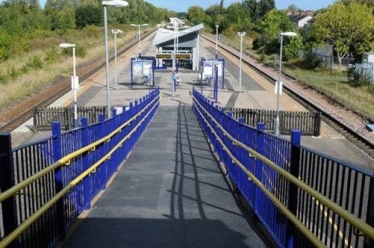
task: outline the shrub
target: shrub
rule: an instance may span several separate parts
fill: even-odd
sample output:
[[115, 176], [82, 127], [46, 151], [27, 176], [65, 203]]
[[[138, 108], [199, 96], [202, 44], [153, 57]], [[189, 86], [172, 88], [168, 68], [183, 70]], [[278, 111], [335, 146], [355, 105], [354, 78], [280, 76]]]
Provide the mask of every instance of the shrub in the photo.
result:
[[359, 87], [360, 86], [369, 86], [371, 84], [371, 80], [370, 77], [360, 77], [357, 83]]
[[310, 53], [308, 53], [304, 58], [304, 62], [302, 66], [303, 66], [304, 69], [316, 69], [316, 68], [321, 66], [322, 65], [322, 61], [317, 56]]
[[79, 57], [84, 58], [87, 54], [87, 52], [86, 47], [82, 46], [79, 46], [79, 44], [76, 48], [76, 56]]
[[30, 58], [27, 64], [28, 67], [35, 69], [39, 69], [43, 67], [43, 63], [41, 58], [38, 56], [34, 56]]
[[260, 56], [260, 62], [263, 64], [267, 63], [266, 62], [266, 56], [263, 52]]
[[14, 66], [10, 67], [12, 68], [8, 68], [8, 72], [7, 73], [11, 79], [13, 79], [17, 78], [17, 77], [19, 74]]
[[58, 60], [59, 55], [57, 51], [56, 47], [53, 47], [48, 50], [46, 55], [45, 60], [47, 64], [52, 64]]

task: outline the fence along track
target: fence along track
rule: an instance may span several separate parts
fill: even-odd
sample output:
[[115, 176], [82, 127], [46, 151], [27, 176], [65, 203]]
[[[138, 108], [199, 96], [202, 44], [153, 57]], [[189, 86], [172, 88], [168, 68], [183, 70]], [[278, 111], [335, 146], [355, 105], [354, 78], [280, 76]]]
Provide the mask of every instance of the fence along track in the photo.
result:
[[[31, 118], [33, 117], [33, 107], [42, 107], [47, 106], [51, 104], [55, 101], [60, 98], [71, 90], [70, 82], [70, 78], [63, 77], [59, 76], [61, 77], [56, 78], [50, 87], [49, 87], [35, 96], [34, 100], [37, 99], [37, 101], [32, 104], [28, 105], [28, 109], [23, 109], [20, 113], [13, 118], [7, 121], [7, 123], [0, 127], [0, 132], [10, 132], [14, 130]], [[80, 83], [87, 79], [106, 66], [106, 63], [104, 59], [99, 59], [91, 63], [88, 63], [84, 65], [78, 66], [78, 71], [79, 69], [88, 71], [81, 75], [80, 76]], [[139, 43], [135, 40], [125, 47], [117, 51], [117, 56], [124, 54], [126, 52]], [[142, 40], [153, 34], [153, 31], [150, 31], [143, 35], [142, 36]], [[110, 62], [114, 61], [114, 54], [110, 54]], [[31, 98], [25, 101], [33, 102]]]
[[[374, 144], [348, 126], [329, 114], [321, 108], [295, 92], [284, 84], [283, 85], [283, 91], [292, 98], [310, 111], [317, 112], [321, 112], [321, 119], [331, 127], [342, 135], [348, 140], [358, 147], [368, 155], [374, 159]], [[253, 65], [248, 61], [244, 58], [242, 58], [243, 63], [249, 66], [254, 70], [259, 73], [270, 82], [273, 83], [278, 79]], [[322, 95], [330, 101], [328, 102], [334, 102], [338, 105], [352, 112], [357, 115], [361, 118], [369, 121], [374, 122], [373, 120], [368, 120], [368, 118], [357, 112], [350, 109], [346, 108], [342, 105], [336, 102], [336, 100], [323, 94], [323, 93], [318, 90], [313, 88], [313, 90]], [[218, 45], [221, 49], [239, 58], [239, 56], [234, 52], [238, 52], [233, 48], [229, 49], [225, 46]], [[208, 37], [203, 36], [201, 37], [212, 44], [216, 43]], [[287, 74], [283, 73], [283, 76], [296, 81], [297, 79]], [[313, 87], [307, 86], [311, 89]]]

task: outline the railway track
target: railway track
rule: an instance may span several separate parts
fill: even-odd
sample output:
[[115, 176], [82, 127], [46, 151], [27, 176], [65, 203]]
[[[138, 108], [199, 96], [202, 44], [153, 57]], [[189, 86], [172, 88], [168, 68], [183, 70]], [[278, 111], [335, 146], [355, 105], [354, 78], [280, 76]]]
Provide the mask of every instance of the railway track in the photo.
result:
[[[48, 106], [68, 92], [70, 91], [70, 77], [63, 77], [59, 77], [44, 90], [32, 97], [26, 100], [22, 105], [23, 107], [19, 108], [15, 107], [7, 111], [11, 117], [0, 128], [0, 132], [11, 132], [31, 118], [33, 117], [33, 109], [36, 107]], [[363, 136], [334, 116], [324, 110], [324, 108], [312, 102], [299, 94], [285, 84], [284, 83], [283, 88], [286, 93], [310, 111], [317, 111], [321, 113], [322, 119], [325, 122], [358, 147], [372, 157], [374, 157], [374, 144]], [[82, 82], [93, 75], [97, 72], [105, 67], [105, 59], [101, 59], [94, 62], [85, 64], [78, 67], [81, 73], [79, 76]], [[254, 65], [244, 57], [242, 57], [242, 61], [260, 74], [269, 81], [273, 83], [277, 80], [274, 76], [258, 67]], [[239, 58], [239, 52], [233, 48], [224, 46], [219, 44], [220, 49], [222, 49]], [[122, 55], [132, 47], [137, 45], [137, 41], [133, 41], [125, 48], [118, 50], [118, 55]], [[337, 111], [343, 107], [334, 100], [326, 96], [325, 97], [331, 102], [336, 103]], [[367, 120], [367, 117], [363, 116], [358, 113], [349, 110], [359, 118]], [[206, 37], [202, 37], [206, 40], [215, 45], [215, 41]], [[297, 81], [297, 79], [287, 75], [283, 75], [292, 81]], [[142, 36], [143, 40], [153, 33], [152, 31]], [[114, 54], [111, 55], [110, 61], [114, 60]], [[320, 94], [322, 93], [315, 89], [311, 89]]]
[[[314, 103], [291, 88], [284, 83], [283, 86], [283, 91], [303, 106], [310, 111], [320, 112], [322, 120], [331, 127], [371, 157], [374, 158], [374, 143], [369, 140], [361, 134], [345, 123], [341, 121], [337, 114], [342, 110], [350, 112], [357, 118], [374, 123], [374, 121], [363, 115], [345, 107], [334, 99], [326, 95], [320, 91], [304, 84], [304, 87], [310, 88], [310, 90], [324, 97], [327, 101], [331, 103], [331, 106], [335, 108], [334, 115], [324, 109], [324, 107]], [[243, 55], [242, 62], [249, 66], [273, 84], [278, 78], [262, 69], [254, 65], [247, 59]], [[239, 58], [239, 51], [231, 47], [220, 44], [217, 45], [225, 51]], [[301, 82], [289, 75], [283, 73], [283, 78], [300, 84]], [[213, 40], [208, 37], [203, 36], [202, 38], [215, 45], [215, 40]]]
[[[4, 115], [6, 119], [5, 123], [0, 127], [0, 132], [11, 132], [33, 117], [33, 112], [35, 107], [43, 107], [47, 106], [51, 104], [55, 101], [60, 98], [71, 90], [70, 77], [66, 77], [60, 76], [53, 81], [50, 85], [43, 90], [19, 104], [18, 104], [6, 111]], [[89, 63], [78, 66], [79, 76], [81, 82], [89, 78], [102, 69], [106, 67], [105, 59], [103, 58]], [[134, 46], [137, 46], [138, 42], [135, 40], [125, 47], [117, 51], [117, 56], [122, 55]], [[153, 33], [153, 31], [150, 31], [143, 35], [141, 40], [145, 39]], [[114, 60], [114, 54], [110, 54], [110, 62]]]

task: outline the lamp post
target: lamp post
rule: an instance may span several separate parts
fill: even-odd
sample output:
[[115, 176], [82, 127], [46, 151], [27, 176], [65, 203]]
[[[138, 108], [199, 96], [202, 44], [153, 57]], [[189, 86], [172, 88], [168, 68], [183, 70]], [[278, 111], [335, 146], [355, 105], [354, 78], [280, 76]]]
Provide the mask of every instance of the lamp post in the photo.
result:
[[72, 48], [73, 58], [73, 75], [71, 79], [71, 87], [73, 91], [74, 97], [74, 127], [75, 129], [78, 125], [77, 110], [77, 97], [76, 93], [79, 86], [79, 81], [77, 76], [76, 75], [76, 63], [75, 50], [76, 44], [64, 43], [62, 43], [58, 46], [65, 49], [66, 48]]
[[124, 7], [128, 6], [128, 2], [121, 0], [113, 0], [109, 1], [102, 1], [102, 3], [104, 10], [104, 18], [105, 46], [106, 66], [106, 79], [107, 99], [107, 113], [109, 119], [111, 116], [110, 96], [109, 91], [109, 56], [108, 45], [108, 41], [107, 12], [107, 8], [108, 6], [119, 7]]
[[275, 127], [275, 135], [278, 136], [280, 135], [280, 128], [279, 123], [280, 125], [279, 114], [280, 96], [282, 84], [281, 78], [282, 70], [282, 54], [283, 38], [284, 36], [291, 37], [296, 36], [297, 34], [293, 32], [281, 32], [280, 35], [280, 50], [279, 67], [278, 80], [276, 83], [277, 104], [276, 114]]
[[215, 52], [215, 58], [217, 59], [218, 56], [217, 51], [218, 36], [218, 31], [219, 25], [216, 25], [216, 37]]
[[122, 33], [122, 31], [118, 29], [112, 29], [111, 31], [114, 35], [114, 42], [115, 48], [114, 46], [115, 52], [114, 50], [115, 56], [115, 73], [114, 77], [115, 83], [115, 87], [113, 88], [117, 89], [117, 42], [116, 38], [118, 33]]
[[176, 72], [176, 47], [177, 31], [177, 27], [178, 25], [176, 20], [174, 17], [173, 22], [173, 29], [174, 31], [173, 36], [174, 34], [173, 45], [172, 60], [172, 64], [173, 72]]
[[239, 73], [239, 94], [242, 90], [242, 48], [243, 38], [246, 34], [246, 32], [238, 32], [238, 36], [240, 36], [240, 56]]
[[140, 34], [140, 28], [141, 26], [145, 26], [149, 25], [145, 23], [143, 24], [130, 24], [130, 26], [138, 26], [138, 49], [139, 57], [141, 57], [141, 53], [140, 42], [141, 39]]

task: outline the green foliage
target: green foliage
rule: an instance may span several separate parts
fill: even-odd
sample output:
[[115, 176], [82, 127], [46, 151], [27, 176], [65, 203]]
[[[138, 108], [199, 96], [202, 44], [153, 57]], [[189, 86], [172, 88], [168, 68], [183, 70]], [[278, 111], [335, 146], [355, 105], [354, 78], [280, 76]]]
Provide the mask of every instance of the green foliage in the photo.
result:
[[275, 1], [273, 0], [260, 0], [257, 2], [256, 9], [256, 14], [258, 18], [262, 18], [262, 17], [266, 16], [267, 13], [275, 9]]
[[316, 68], [321, 66], [322, 65], [322, 61], [315, 55], [311, 53], [307, 53], [305, 57], [304, 58], [302, 66], [300, 66], [301, 68], [306, 69], [316, 69]]
[[235, 30], [236, 32], [241, 31], [247, 31], [251, 30], [251, 19], [250, 19], [248, 10], [242, 7], [242, 5], [238, 3], [234, 3], [228, 7], [226, 13], [226, 18], [224, 19], [230, 23], [229, 27]]
[[296, 29], [295, 25], [291, 22], [287, 15], [284, 11], [276, 10], [271, 10], [266, 14], [264, 19], [261, 25], [261, 30], [263, 35], [265, 39], [270, 40], [278, 39], [279, 38], [279, 34], [283, 31], [295, 31]]
[[76, 9], [75, 14], [76, 26], [81, 29], [89, 25], [93, 25], [100, 26], [103, 22], [103, 11], [101, 7], [100, 6], [82, 5]]
[[361, 87], [362, 86], [368, 86], [371, 84], [370, 77], [366, 76], [362, 76], [356, 69], [355, 67], [350, 67], [347, 72], [347, 76], [350, 83], [357, 87], [357, 86]]
[[76, 48], [76, 56], [79, 57], [84, 58], [87, 54], [87, 50], [85, 46], [81, 46], [79, 44]]
[[52, 64], [59, 60], [58, 59], [59, 57], [58, 52], [56, 47], [53, 47], [49, 49], [48, 50], [46, 54], [45, 60], [47, 64]]
[[43, 66], [43, 62], [40, 56], [34, 56], [32, 57], [31, 57], [27, 63], [27, 66], [33, 69], [41, 69]]
[[286, 46], [285, 44], [284, 51], [285, 59], [288, 60], [294, 59], [298, 57], [299, 51], [303, 49], [302, 37], [301, 36], [298, 36], [294, 37], [290, 37], [289, 40], [290, 40], [288, 44]]
[[204, 10], [199, 6], [192, 6], [188, 8], [187, 16], [188, 20], [193, 24], [196, 25], [205, 21], [206, 16]]
[[10, 36], [5, 33], [0, 33], [0, 58], [1, 60], [5, 60], [9, 59], [9, 58], [11, 54], [12, 40], [11, 36]]
[[347, 4], [341, 2], [337, 2], [328, 7], [325, 11], [316, 16], [313, 28], [313, 34], [318, 42], [321, 43], [333, 44], [336, 53], [340, 61], [350, 50], [352, 47], [358, 54], [366, 50], [370, 47], [370, 44], [374, 37], [373, 33], [374, 29], [374, 17], [372, 13], [372, 9], [365, 5], [354, 2]]
[[263, 64], [265, 64], [267, 60], [266, 55], [263, 53], [261, 53], [260, 58], [260, 62]]
[[12, 66], [9, 70], [8, 68], [8, 74], [11, 79], [15, 79], [18, 75], [18, 73], [15, 67], [16, 66]]

